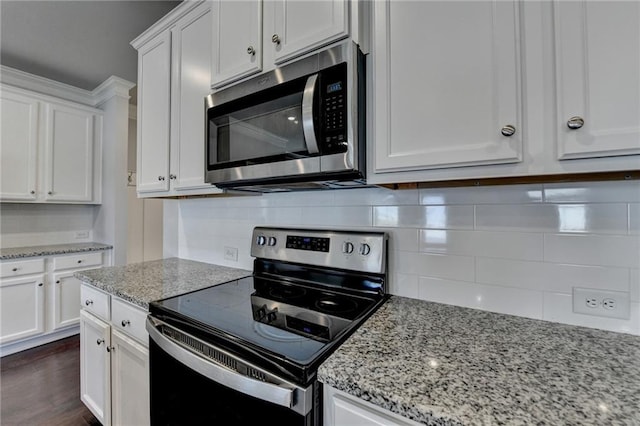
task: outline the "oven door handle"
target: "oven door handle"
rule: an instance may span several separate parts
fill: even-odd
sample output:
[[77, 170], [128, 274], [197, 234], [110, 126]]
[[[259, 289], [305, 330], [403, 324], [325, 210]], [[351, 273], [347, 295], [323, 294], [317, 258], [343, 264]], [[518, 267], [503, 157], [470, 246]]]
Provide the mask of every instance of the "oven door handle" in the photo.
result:
[[[157, 328], [158, 325], [174, 328], [156, 318], [148, 317], [146, 327], [150, 337], [162, 350], [189, 368], [218, 383], [252, 397], [288, 408], [305, 416], [311, 409], [308, 399], [311, 393], [311, 389], [304, 389], [284, 381], [279, 385], [265, 382], [248, 377], [217, 364], [212, 360], [207, 360], [175, 342], [161, 333]], [[233, 358], [244, 364], [248, 364], [226, 351], [216, 348], [214, 349], [229, 357]], [[208, 346], [213, 346], [184, 332], [179, 332]]]
[[316, 138], [314, 122], [314, 105], [313, 101], [315, 93], [316, 85], [318, 74], [314, 74], [309, 77], [306, 83], [303, 94], [302, 105], [302, 120], [304, 137], [307, 149], [310, 154], [315, 154], [319, 153], [319, 150]]

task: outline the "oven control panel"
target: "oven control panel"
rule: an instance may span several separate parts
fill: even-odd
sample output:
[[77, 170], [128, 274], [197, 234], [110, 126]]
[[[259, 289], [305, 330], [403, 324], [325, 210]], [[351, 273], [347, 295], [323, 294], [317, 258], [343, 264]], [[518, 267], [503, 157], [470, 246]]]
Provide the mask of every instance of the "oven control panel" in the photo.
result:
[[383, 232], [369, 232], [337, 231], [256, 227], [253, 232], [251, 251], [253, 257], [359, 271], [365, 272], [384, 273], [386, 269], [388, 235]]

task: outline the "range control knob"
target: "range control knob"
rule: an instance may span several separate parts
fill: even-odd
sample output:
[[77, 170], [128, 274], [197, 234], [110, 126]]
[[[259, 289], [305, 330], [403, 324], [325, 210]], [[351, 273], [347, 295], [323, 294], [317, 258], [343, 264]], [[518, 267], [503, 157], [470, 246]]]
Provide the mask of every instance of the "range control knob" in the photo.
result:
[[342, 249], [343, 253], [350, 254], [354, 251], [354, 247], [352, 243], [350, 242], [344, 242], [343, 245]]
[[369, 254], [371, 250], [371, 248], [368, 244], [364, 243], [362, 243], [359, 248], [359, 252], [360, 254], [365, 256]]
[[275, 237], [269, 237], [268, 240], [268, 245], [271, 246], [275, 246], [277, 241]]
[[256, 244], [260, 246], [264, 246], [266, 243], [266, 237], [261, 235], [256, 237]]

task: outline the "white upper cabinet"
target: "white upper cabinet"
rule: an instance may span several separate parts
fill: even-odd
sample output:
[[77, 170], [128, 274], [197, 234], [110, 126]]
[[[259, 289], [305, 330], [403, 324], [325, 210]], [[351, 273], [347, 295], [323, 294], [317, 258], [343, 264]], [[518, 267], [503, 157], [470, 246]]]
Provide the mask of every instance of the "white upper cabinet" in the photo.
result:
[[94, 129], [94, 113], [85, 109], [55, 104], [47, 104], [45, 115], [45, 168], [46, 172], [44, 188], [46, 192], [44, 196], [47, 201], [78, 201], [91, 202], [93, 195], [93, 151]]
[[557, 111], [558, 159], [567, 159], [640, 154], [640, 3], [636, 1], [555, 1], [553, 5], [555, 32], [555, 54], [557, 89]]
[[0, 199], [25, 200], [36, 200], [36, 183], [38, 132], [38, 103], [36, 99], [9, 91], [3, 87], [0, 93], [0, 150], [2, 154], [0, 158]]
[[185, 2], [131, 43], [138, 51], [138, 112], [137, 191], [139, 197], [155, 197], [221, 193], [219, 189], [204, 182], [205, 111], [204, 107], [205, 97], [210, 93], [212, 61], [213, 15], [212, 2]]
[[273, 8], [273, 20], [265, 21], [265, 42], [270, 42], [274, 51], [274, 62], [278, 64], [348, 36], [349, 32], [348, 0], [265, 0], [265, 8]]
[[214, 15], [212, 88], [217, 89], [245, 77], [264, 71], [269, 71], [290, 60], [325, 46], [350, 35], [350, 2], [346, 0], [250, 0], [246, 1], [216, 0], [213, 7]]
[[205, 127], [204, 98], [209, 92], [211, 68], [212, 12], [208, 4], [194, 10], [179, 21], [171, 31], [172, 46], [171, 121], [170, 166], [170, 185], [173, 190], [191, 189], [201, 187], [212, 189], [210, 184], [204, 184], [204, 131]]
[[169, 190], [169, 155], [170, 103], [171, 37], [170, 32], [163, 32], [138, 49], [138, 99], [137, 122], [137, 192], [164, 191]]
[[212, 87], [216, 88], [246, 76], [262, 71], [262, 0], [228, 1], [216, 1], [213, 6], [212, 63], [213, 68], [211, 77]]
[[0, 92], [0, 128], [1, 170], [0, 201], [99, 204], [101, 200], [102, 111], [97, 109], [6, 85], [2, 85]]
[[513, 1], [457, 1], [451, 2], [375, 1], [375, 32], [373, 36], [374, 61], [373, 65], [374, 93], [375, 171], [409, 170], [518, 162], [522, 160], [522, 106], [519, 76], [521, 64], [519, 44], [520, 32], [518, 3]]

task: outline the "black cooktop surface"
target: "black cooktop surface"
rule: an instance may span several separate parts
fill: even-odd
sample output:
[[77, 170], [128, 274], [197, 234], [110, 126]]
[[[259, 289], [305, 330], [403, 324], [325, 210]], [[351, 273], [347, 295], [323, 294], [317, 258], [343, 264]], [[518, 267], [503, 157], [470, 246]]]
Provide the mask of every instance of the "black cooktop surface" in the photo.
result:
[[253, 277], [241, 279], [151, 303], [151, 314], [161, 313], [165, 317], [174, 317], [195, 327], [219, 331], [229, 336], [229, 340], [241, 339], [255, 347], [263, 349], [301, 365], [307, 365], [313, 362], [332, 342], [321, 341], [311, 336], [282, 329], [257, 320], [252, 303], [252, 295], [262, 295], [277, 301], [326, 312], [332, 316], [345, 316], [350, 322], [363, 315], [375, 304], [375, 300], [346, 298], [309, 287], [296, 287], [287, 284], [283, 285]]

